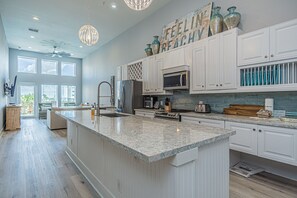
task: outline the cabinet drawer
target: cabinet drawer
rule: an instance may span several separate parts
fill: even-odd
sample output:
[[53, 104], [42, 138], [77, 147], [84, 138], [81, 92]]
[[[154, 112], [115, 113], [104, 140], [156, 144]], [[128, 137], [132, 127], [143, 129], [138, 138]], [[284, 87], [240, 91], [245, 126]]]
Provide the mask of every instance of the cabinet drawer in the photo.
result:
[[217, 120], [213, 120], [200, 118], [196, 118], [192, 117], [182, 116], [182, 122], [197, 124], [207, 126], [222, 128], [224, 128], [224, 121]]
[[257, 155], [257, 149], [258, 151], [257, 144], [257, 125], [246, 124], [240, 123], [230, 122], [226, 122], [225, 124], [225, 128], [227, 129], [231, 129], [236, 131], [236, 134], [230, 137], [230, 149], [250, 154]]
[[136, 111], [135, 110], [135, 115], [140, 116], [152, 118], [154, 118], [154, 113], [150, 112]]

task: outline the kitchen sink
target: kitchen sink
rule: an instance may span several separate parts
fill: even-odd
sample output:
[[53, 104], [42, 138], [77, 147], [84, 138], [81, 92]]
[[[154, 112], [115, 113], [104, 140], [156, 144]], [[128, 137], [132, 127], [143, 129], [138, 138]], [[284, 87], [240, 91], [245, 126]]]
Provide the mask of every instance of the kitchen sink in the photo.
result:
[[116, 117], [125, 117], [130, 115], [119, 114], [117, 113], [103, 113], [101, 114], [100, 115], [100, 116], [111, 117], [111, 118]]

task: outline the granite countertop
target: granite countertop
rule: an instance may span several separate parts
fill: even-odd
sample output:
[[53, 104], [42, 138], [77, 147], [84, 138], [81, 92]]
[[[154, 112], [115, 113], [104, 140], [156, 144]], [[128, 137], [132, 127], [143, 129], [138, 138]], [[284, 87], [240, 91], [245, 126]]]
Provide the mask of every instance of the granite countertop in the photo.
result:
[[[153, 162], [167, 158], [176, 155], [176, 154], [190, 149], [212, 143], [227, 138], [236, 133], [234, 131], [211, 127], [202, 126], [163, 119], [146, 118], [141, 116], [136, 116], [132, 115], [124, 117], [111, 118], [103, 116], [91, 118], [90, 110], [83, 111], [65, 111], [55, 112], [65, 118], [89, 129], [114, 145], [124, 149], [132, 155], [146, 162]], [[101, 111], [101, 113], [109, 113], [106, 111]]]
[[[181, 113], [181, 116], [186, 116], [200, 118], [217, 120], [228, 121], [244, 123], [261, 125], [279, 127], [294, 129], [297, 129], [297, 122], [283, 121], [281, 119], [277, 118], [262, 118], [254, 117], [242, 116], [230, 115], [214, 113], [201, 113], [189, 112], [187, 113]], [[296, 119], [291, 119], [294, 120]]]

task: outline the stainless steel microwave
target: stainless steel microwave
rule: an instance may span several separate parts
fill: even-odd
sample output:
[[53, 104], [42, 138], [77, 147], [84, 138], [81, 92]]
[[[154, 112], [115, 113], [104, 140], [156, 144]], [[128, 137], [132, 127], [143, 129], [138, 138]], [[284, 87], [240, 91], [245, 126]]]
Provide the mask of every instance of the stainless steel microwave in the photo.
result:
[[180, 72], [168, 73], [163, 74], [163, 86], [164, 90], [174, 90], [189, 89], [189, 81], [190, 83], [189, 75], [189, 71], [178, 71]]

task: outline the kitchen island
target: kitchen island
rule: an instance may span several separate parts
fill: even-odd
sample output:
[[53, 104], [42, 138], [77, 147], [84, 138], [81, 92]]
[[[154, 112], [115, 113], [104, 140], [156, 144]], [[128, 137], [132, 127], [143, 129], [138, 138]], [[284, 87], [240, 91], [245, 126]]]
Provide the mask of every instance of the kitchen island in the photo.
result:
[[195, 198], [199, 197], [216, 198], [225, 198], [229, 197], [229, 137], [235, 133], [234, 131], [211, 127], [199, 126], [192, 124], [187, 124], [169, 120], [160, 119], [144, 118], [139, 116], [111, 117], [104, 116], [96, 117], [92, 117], [90, 111], [62, 111], [57, 113], [67, 119], [67, 153], [72, 160], [93, 186], [102, 197], [146, 198]]

